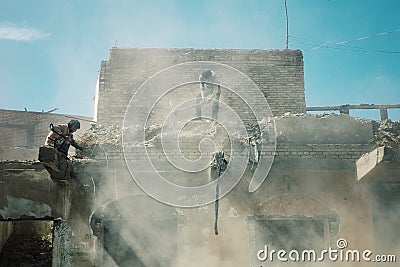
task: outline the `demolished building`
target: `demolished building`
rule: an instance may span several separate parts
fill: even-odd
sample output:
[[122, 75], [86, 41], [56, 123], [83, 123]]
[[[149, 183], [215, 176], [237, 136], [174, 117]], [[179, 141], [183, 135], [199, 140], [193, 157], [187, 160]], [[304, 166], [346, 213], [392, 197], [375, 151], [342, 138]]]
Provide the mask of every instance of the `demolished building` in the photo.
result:
[[[37, 246], [37, 237], [49, 236], [40, 240], [46, 256], [38, 266], [131, 266], [261, 266], [267, 263], [259, 260], [259, 251], [268, 246], [272, 249], [299, 250], [319, 250], [330, 247], [337, 249], [337, 239], [347, 240], [348, 248], [390, 254], [398, 253], [400, 232], [396, 226], [400, 209], [399, 136], [399, 124], [388, 121], [378, 122], [356, 119], [346, 114], [306, 115], [302, 52], [297, 50], [141, 49], [111, 48], [109, 60], [101, 62], [96, 99], [95, 126], [82, 127], [80, 140], [87, 148], [71, 160], [72, 172], [63, 183], [53, 181], [42, 165], [36, 161], [38, 149], [44, 140], [49, 122], [61, 122], [62, 116], [46, 114], [32, 114], [14, 111], [1, 111], [0, 214], [0, 265], [9, 263], [13, 257], [29, 264], [29, 260], [9, 253], [23, 247], [16, 240], [23, 235], [31, 239], [25, 246]], [[219, 235], [213, 232], [215, 214], [213, 202], [196, 205], [200, 195], [179, 196], [187, 205], [165, 204], [153, 195], [149, 196], [134, 176], [140, 174], [151, 179], [144, 159], [150, 159], [156, 174], [181, 187], [200, 187], [210, 182], [208, 170], [203, 169], [196, 172], [180, 169], [172, 164], [175, 154], [168, 158], [163, 150], [163, 139], [169, 131], [164, 129], [167, 114], [186, 100], [195, 98], [198, 93], [198, 83], [181, 83], [178, 78], [186, 75], [195, 82], [199, 74], [198, 68], [213, 67], [220, 71], [222, 85], [235, 80], [230, 71], [237, 69], [239, 86], [224, 86], [220, 100], [230, 106], [245, 125], [260, 122], [246, 103], [267, 101], [270, 109], [271, 135], [266, 140], [271, 150], [261, 152], [260, 157], [272, 158], [270, 169], [265, 172], [266, 180], [250, 193], [249, 186], [258, 163], [245, 164], [241, 178], [228, 193], [219, 199]], [[202, 156], [202, 151], [228, 150], [233, 147], [243, 149], [226, 153], [232, 159], [248, 145], [246, 138], [231, 138], [222, 125], [208, 120], [194, 120], [183, 124], [177, 143], [183, 156], [194, 161]], [[162, 96], [151, 90], [161, 84], [148, 82], [158, 74], [163, 79], [161, 85], [180, 82], [176, 87], [170, 87]], [[246, 95], [243, 85], [247, 82], [259, 88], [260, 94]], [[126, 119], [142, 116], [146, 119], [145, 128]], [[198, 146], [204, 138], [216, 140], [216, 147]], [[141, 90], [148, 94], [135, 103], [131, 100]], [[128, 163], [132, 162], [143, 169], [136, 173]], [[23, 129], [19, 139], [13, 134], [15, 129]], [[363, 266], [363, 263], [350, 262], [343, 266]], [[280, 266], [279, 261], [267, 262], [268, 266]], [[173, 66], [186, 67], [175, 72]], [[141, 111], [151, 109], [149, 113]]]

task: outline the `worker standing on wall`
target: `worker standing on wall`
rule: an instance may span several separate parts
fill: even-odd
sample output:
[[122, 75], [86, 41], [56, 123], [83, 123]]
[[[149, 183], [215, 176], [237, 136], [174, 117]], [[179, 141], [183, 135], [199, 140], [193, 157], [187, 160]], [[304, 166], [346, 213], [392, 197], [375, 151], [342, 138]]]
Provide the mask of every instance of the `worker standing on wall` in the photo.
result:
[[221, 89], [216, 75], [214, 71], [209, 70], [205, 70], [199, 77], [200, 87], [200, 93], [196, 99], [196, 116], [201, 118], [201, 106], [212, 100], [212, 118], [216, 120], [218, 119], [219, 102], [219, 98], [221, 93]]
[[73, 138], [73, 133], [80, 129], [80, 122], [74, 119], [67, 123], [69, 124], [64, 124], [56, 125], [50, 124], [50, 128], [51, 130], [46, 139], [45, 145], [54, 147], [58, 151], [66, 156], [68, 155], [68, 151], [70, 146], [71, 145], [78, 149], [82, 149], [75, 141]]

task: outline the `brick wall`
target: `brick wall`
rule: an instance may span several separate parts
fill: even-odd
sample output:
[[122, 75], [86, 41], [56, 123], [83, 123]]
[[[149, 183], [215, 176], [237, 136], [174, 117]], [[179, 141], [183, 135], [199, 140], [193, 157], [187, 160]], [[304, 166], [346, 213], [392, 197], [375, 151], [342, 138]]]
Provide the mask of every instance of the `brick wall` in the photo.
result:
[[354, 162], [360, 158], [364, 154], [371, 151], [373, 149], [373, 145], [369, 144], [292, 144], [278, 143], [275, 153], [275, 157], [285, 157], [306, 158], [310, 159], [313, 158], [317, 158], [340, 159], [345, 160], [350, 162]]
[[[101, 62], [98, 85], [98, 105], [97, 116], [98, 122], [121, 126], [128, 103], [137, 89], [152, 75], [168, 67], [181, 63], [196, 61], [212, 61], [228, 65], [239, 70], [249, 77], [262, 91], [270, 106], [274, 116], [283, 114], [287, 112], [301, 113], [305, 112], [305, 107], [303, 63], [302, 53], [298, 50], [258, 50], [210, 49], [145, 49], [135, 48], [129, 49], [111, 48], [109, 60]], [[221, 100], [229, 100], [229, 94], [221, 94]], [[198, 92], [197, 86], [188, 97], [194, 97]]]
[[[314, 158], [339, 159], [350, 162], [354, 162], [360, 158], [364, 154], [369, 152], [375, 148], [372, 144], [299, 144], [282, 142], [278, 142], [275, 152], [269, 151], [263, 152], [263, 154], [273, 155], [279, 158], [284, 158], [288, 157], [297, 158], [310, 159]], [[144, 153], [132, 150], [124, 153], [121, 148], [109, 146], [101, 146], [103, 147], [96, 152], [96, 159], [103, 160], [120, 160], [124, 159], [133, 160], [140, 160], [148, 157], [152, 160], [166, 160], [164, 151], [158, 147], [152, 147], [147, 149], [147, 153]], [[197, 159], [201, 155], [197, 148], [198, 144], [193, 142], [189, 145], [185, 143], [182, 150], [182, 154], [176, 154], [177, 157], [183, 155], [191, 160]]]
[[[49, 123], [58, 124], [65, 124], [71, 119], [68, 115], [34, 112], [30, 112], [10, 110], [0, 110], [0, 147], [16, 147], [33, 149], [43, 145], [46, 137], [49, 132]], [[81, 129], [77, 132], [76, 136], [79, 136], [79, 132], [83, 132], [84, 130], [89, 128], [89, 122], [81, 120]], [[90, 120], [90, 118], [79, 116], [74, 116], [74, 117], [86, 119]]]

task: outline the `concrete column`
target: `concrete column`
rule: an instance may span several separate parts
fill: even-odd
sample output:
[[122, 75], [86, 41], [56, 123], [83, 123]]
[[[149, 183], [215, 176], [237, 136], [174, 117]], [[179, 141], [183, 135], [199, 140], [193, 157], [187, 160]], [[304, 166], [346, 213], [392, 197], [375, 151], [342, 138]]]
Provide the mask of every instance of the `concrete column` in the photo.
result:
[[388, 113], [386, 108], [381, 108], [380, 111], [381, 120], [387, 120], [388, 118]]

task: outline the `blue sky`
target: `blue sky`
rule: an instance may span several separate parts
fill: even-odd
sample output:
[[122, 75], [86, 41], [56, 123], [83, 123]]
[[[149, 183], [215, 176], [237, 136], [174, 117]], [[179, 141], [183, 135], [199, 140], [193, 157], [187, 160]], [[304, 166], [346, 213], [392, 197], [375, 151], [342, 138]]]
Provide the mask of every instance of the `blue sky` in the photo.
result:
[[[109, 49], [115, 44], [119, 47], [171, 47], [265, 49], [284, 49], [286, 32], [284, 0], [237, 0], [193, 1], [185, 0], [156, 1], [46, 0], [27, 1], [13, 0], [0, 0], [0, 71], [2, 79], [0, 85], [0, 109], [45, 111], [58, 107], [57, 113], [63, 113], [92, 116], [97, 74], [101, 60], [108, 60]], [[303, 50], [305, 70], [305, 89], [307, 106], [316, 106], [350, 104], [400, 104], [400, 15], [400, 0], [287, 0], [289, 20], [289, 48]], [[351, 112], [352, 115], [378, 119], [378, 111]], [[400, 120], [400, 110], [389, 110], [389, 116], [395, 120]]]

